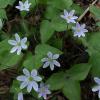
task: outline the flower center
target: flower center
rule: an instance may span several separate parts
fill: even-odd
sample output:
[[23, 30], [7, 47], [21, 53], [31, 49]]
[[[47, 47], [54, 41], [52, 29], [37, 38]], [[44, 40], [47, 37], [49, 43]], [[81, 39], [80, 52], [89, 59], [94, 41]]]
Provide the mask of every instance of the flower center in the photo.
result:
[[17, 46], [21, 46], [21, 45], [20, 41], [18, 44], [17, 42]]
[[49, 58], [48, 61], [50, 62], [54, 62], [52, 61], [54, 60]]
[[71, 19], [71, 16], [66, 17], [69, 19]]
[[29, 81], [33, 81], [34, 80], [33, 77], [29, 77], [28, 79]]
[[80, 32], [80, 29], [78, 27], [77, 32]]
[[45, 87], [42, 87], [41, 90], [42, 93], [46, 92], [45, 91]]

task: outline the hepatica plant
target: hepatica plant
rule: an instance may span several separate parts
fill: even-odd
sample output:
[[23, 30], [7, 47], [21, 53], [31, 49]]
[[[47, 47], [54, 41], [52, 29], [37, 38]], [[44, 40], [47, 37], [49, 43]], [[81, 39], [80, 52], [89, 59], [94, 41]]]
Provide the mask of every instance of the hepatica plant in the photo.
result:
[[[91, 0], [85, 4], [85, 2], [81, 1], [80, 2], [73, 0], [0, 0], [0, 76], [3, 78], [0, 78], [0, 83], [5, 85], [0, 86], [0, 94], [1, 98], [8, 97], [7, 92], [9, 95], [9, 100], [51, 100], [82, 100], [80, 99], [87, 100], [92, 100], [91, 96], [87, 97], [90, 93], [95, 100], [100, 97], [100, 78], [99, 80], [100, 74], [100, 44], [99, 46], [100, 40], [100, 9], [98, 0]], [[81, 95], [83, 96], [81, 99]], [[86, 93], [83, 92], [86, 91]]]

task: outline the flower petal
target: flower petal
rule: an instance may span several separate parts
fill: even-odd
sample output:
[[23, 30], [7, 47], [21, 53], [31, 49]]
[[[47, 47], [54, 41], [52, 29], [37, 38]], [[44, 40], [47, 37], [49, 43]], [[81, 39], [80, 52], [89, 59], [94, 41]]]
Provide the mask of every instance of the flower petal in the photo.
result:
[[96, 77], [94, 77], [94, 81], [98, 84], [100, 85], [100, 78]]
[[43, 68], [47, 68], [50, 64], [50, 62], [45, 62], [43, 66]]
[[28, 85], [27, 90], [29, 92], [31, 92], [33, 85], [33, 83], [31, 81]]
[[20, 40], [20, 37], [16, 32], [15, 37], [16, 40], [19, 44]]
[[50, 63], [50, 68], [53, 72], [54, 68], [54, 63]]
[[59, 54], [55, 54], [54, 56], [53, 54], [53, 59], [58, 59], [60, 55]]
[[26, 43], [27, 41], [27, 37], [24, 37], [21, 41], [22, 43]]
[[28, 81], [25, 81], [21, 83], [20, 88], [21, 89], [25, 88], [28, 84]]
[[44, 62], [48, 61], [48, 58], [45, 58], [41, 59], [42, 62]]
[[36, 76], [35, 75], [34, 80], [38, 82], [42, 80], [42, 78], [38, 76]]
[[22, 75], [20, 76], [18, 76], [17, 79], [19, 81], [24, 81], [28, 78], [26, 76]]
[[60, 63], [58, 61], [54, 60], [53, 61], [54, 65], [58, 66], [59, 67], [60, 67]]
[[21, 46], [18, 46], [17, 53], [17, 55], [20, 55], [21, 53], [21, 48], [22, 50]]
[[23, 49], [27, 49], [27, 45], [25, 43], [21, 43], [21, 46]]
[[99, 90], [100, 90], [100, 86], [96, 86], [92, 88], [92, 91], [95, 92]]
[[69, 12], [69, 15], [72, 16], [74, 15], [75, 11], [76, 10], [73, 10]]
[[24, 93], [20, 92], [18, 94], [18, 100], [23, 100], [23, 94]]
[[52, 58], [51, 59], [53, 58], [53, 54], [50, 52], [47, 53], [48, 58]]
[[18, 46], [16, 46], [12, 48], [10, 52], [10, 53], [14, 53], [18, 48]]
[[33, 77], [37, 76], [37, 70], [33, 69], [31, 72], [31, 76]]
[[38, 91], [38, 84], [34, 81], [32, 82], [34, 90], [37, 91]]
[[8, 40], [8, 43], [12, 45], [17, 45], [17, 42], [14, 40]]
[[99, 89], [98, 96], [100, 99], [100, 91]]
[[67, 10], [64, 9], [64, 15], [67, 16], [68, 16], [68, 14]]
[[23, 72], [24, 74], [29, 77], [30, 76], [30, 72], [25, 68], [24, 67]]

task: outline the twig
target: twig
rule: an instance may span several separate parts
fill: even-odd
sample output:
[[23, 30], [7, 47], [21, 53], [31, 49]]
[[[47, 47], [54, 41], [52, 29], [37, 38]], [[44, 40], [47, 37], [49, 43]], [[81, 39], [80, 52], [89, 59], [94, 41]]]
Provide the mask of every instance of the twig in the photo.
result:
[[[78, 22], [82, 20], [82, 19], [86, 14], [89, 10], [89, 6], [84, 12], [78, 19]], [[90, 5], [94, 5], [98, 0], [96, 0]]]

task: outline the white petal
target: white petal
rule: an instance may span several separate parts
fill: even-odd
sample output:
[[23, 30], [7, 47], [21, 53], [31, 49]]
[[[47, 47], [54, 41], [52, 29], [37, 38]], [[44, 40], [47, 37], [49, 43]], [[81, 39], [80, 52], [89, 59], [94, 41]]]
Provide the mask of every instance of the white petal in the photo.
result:
[[43, 66], [43, 68], [47, 68], [50, 64], [50, 62], [45, 62]]
[[64, 15], [68, 16], [68, 14], [67, 10], [64, 9]]
[[20, 10], [22, 8], [19, 6], [14, 7]]
[[34, 81], [33, 80], [32, 84], [35, 91], [38, 91], [38, 84]]
[[16, 40], [19, 44], [20, 40], [20, 37], [16, 32], [15, 37]]
[[54, 68], [54, 64], [52, 63], [50, 63], [50, 68], [53, 72]]
[[23, 72], [26, 76], [30, 76], [30, 72], [25, 68], [24, 67]]
[[53, 59], [58, 59], [60, 55], [59, 54], [55, 54], [54, 56], [53, 54]]
[[23, 94], [24, 93], [20, 92], [18, 94], [18, 100], [23, 100]]
[[44, 62], [48, 61], [48, 58], [45, 58], [41, 59], [42, 62]]
[[23, 49], [27, 49], [27, 45], [25, 43], [21, 43], [21, 46]]
[[42, 78], [38, 76], [36, 76], [35, 75], [34, 80], [38, 82], [42, 80]]
[[99, 89], [98, 96], [100, 99], [100, 91]]
[[50, 90], [46, 90], [47, 95], [48, 94], [51, 94], [51, 91]]
[[71, 10], [73, 11], [70, 11], [69, 15], [72, 16], [73, 16], [73, 15], [75, 12], [75, 10]]
[[94, 81], [98, 84], [100, 85], [100, 78], [96, 77], [94, 77]]
[[21, 83], [20, 88], [21, 89], [25, 88], [28, 84], [28, 81], [25, 81]]
[[60, 67], [60, 63], [58, 61], [54, 60], [53, 61], [54, 65], [58, 66], [59, 67]]
[[80, 25], [77, 21], [76, 26], [76, 28], [80, 28]]
[[22, 50], [21, 46], [18, 46], [17, 53], [17, 55], [20, 55], [21, 53], [21, 48]]
[[28, 85], [27, 90], [29, 92], [31, 92], [33, 84], [31, 81]]
[[88, 32], [88, 30], [86, 29], [84, 29], [83, 32]]
[[66, 16], [64, 15], [60, 15], [61, 18], [66, 19]]
[[18, 46], [16, 46], [12, 48], [10, 52], [10, 53], [14, 53], [18, 48]]
[[92, 88], [92, 91], [95, 92], [99, 90], [100, 88], [100, 86], [96, 86]]
[[26, 76], [22, 75], [20, 76], [19, 77], [18, 75], [17, 80], [22, 81], [24, 81], [28, 78]]
[[31, 72], [31, 76], [33, 77], [37, 76], [37, 70], [33, 69]]
[[39, 98], [43, 96], [42, 95], [40, 92], [38, 95]]
[[49, 53], [48, 51], [47, 56], [52, 59], [53, 55], [50, 51]]
[[22, 43], [26, 43], [27, 41], [27, 37], [24, 37], [21, 41]]
[[19, 1], [19, 6], [22, 6], [23, 4], [23, 2], [21, 1]]
[[73, 16], [72, 19], [77, 19], [78, 17], [77, 16]]
[[47, 99], [47, 95], [46, 94], [42, 96], [44, 97], [42, 98]]
[[76, 23], [75, 20], [71, 19], [70, 22], [72, 23]]
[[14, 40], [8, 40], [8, 43], [12, 45], [17, 45], [17, 42]]

